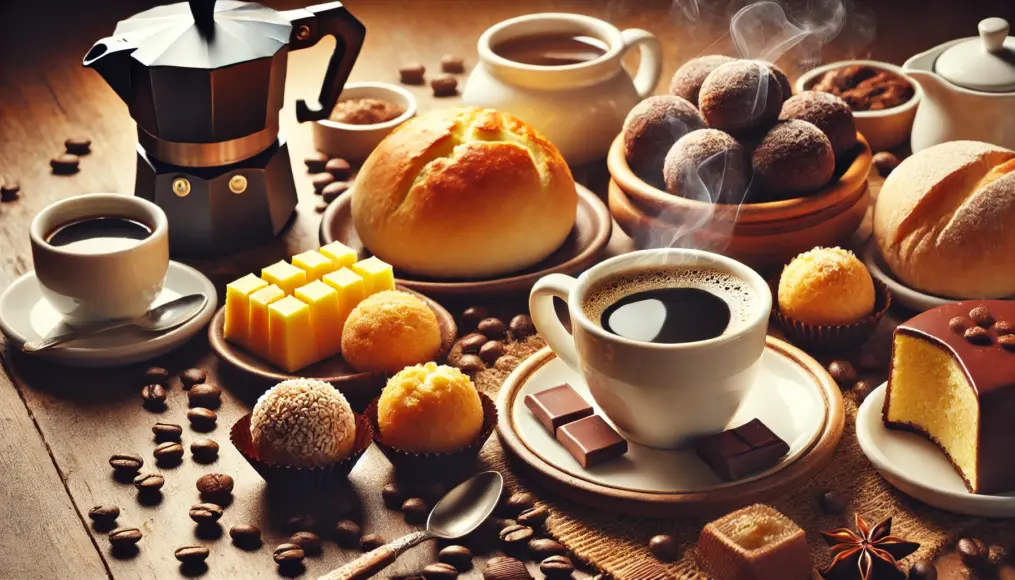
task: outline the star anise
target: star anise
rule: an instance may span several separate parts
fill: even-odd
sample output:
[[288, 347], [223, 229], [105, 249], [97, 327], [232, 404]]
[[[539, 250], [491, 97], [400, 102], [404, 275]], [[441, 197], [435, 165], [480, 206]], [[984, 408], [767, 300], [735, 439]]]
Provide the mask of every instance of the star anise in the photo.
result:
[[844, 528], [822, 533], [834, 557], [831, 563], [821, 571], [823, 577], [828, 579], [893, 580], [905, 580], [905, 575], [897, 562], [919, 549], [919, 544], [903, 540], [890, 534], [892, 521], [890, 517], [873, 528], [857, 513], [855, 519], [856, 531]]

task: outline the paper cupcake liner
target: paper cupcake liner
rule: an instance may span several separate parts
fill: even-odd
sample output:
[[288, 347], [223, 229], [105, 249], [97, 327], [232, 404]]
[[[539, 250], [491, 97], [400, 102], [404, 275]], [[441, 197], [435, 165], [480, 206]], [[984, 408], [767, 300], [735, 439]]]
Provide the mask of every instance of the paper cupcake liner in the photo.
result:
[[417, 476], [429, 479], [441, 479], [460, 473], [473, 465], [481, 449], [496, 427], [498, 419], [498, 413], [495, 403], [486, 394], [479, 393], [483, 411], [483, 424], [479, 436], [468, 446], [458, 451], [447, 453], [419, 453], [398, 449], [384, 443], [378, 424], [378, 407], [379, 397], [374, 399], [364, 412], [372, 427], [374, 435], [374, 442], [400, 475]]
[[269, 486], [300, 492], [330, 491], [346, 482], [348, 475], [373, 441], [373, 426], [365, 416], [354, 413], [356, 424], [356, 434], [352, 454], [344, 460], [330, 465], [320, 466], [297, 466], [274, 463], [260, 458], [251, 436], [250, 423], [252, 414], [248, 413], [239, 419], [231, 428], [230, 439], [234, 446]]
[[[808, 351], [825, 352], [836, 352], [849, 350], [860, 346], [870, 338], [880, 321], [893, 302], [891, 293], [885, 284], [874, 278], [875, 294], [875, 306], [874, 313], [859, 322], [847, 325], [819, 325], [803, 323], [780, 312], [777, 299], [773, 301], [773, 316], [788, 339], [793, 343]], [[778, 279], [773, 286], [778, 288]]]

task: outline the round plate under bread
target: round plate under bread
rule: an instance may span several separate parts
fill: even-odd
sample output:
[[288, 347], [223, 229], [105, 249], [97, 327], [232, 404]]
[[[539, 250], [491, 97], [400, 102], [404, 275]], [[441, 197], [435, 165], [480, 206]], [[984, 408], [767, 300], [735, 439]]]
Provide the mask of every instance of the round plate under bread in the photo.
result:
[[867, 396], [859, 410], [856, 421], [856, 433], [861, 448], [866, 456], [888, 482], [902, 492], [929, 505], [951, 512], [978, 517], [1001, 518], [1015, 517], [1015, 490], [1007, 494], [997, 495], [982, 495], [970, 493], [944, 453], [926, 438], [913, 433], [889, 429], [884, 426], [882, 414], [887, 386], [887, 381]]
[[[360, 400], [375, 397], [386, 382], [385, 373], [363, 372], [355, 370], [340, 354], [330, 357], [293, 373], [285, 372], [258, 356], [226, 340], [224, 334], [225, 307], [218, 309], [208, 329], [210, 344], [216, 355], [241, 372], [272, 382], [278, 382], [298, 377], [318, 379], [330, 383], [348, 396]], [[441, 349], [436, 358], [441, 361], [446, 357], [457, 335], [457, 327], [452, 315], [438, 303], [423, 295], [401, 286], [395, 286], [399, 290], [413, 294], [425, 302], [436, 315], [441, 333]]]
[[774, 467], [733, 482], [725, 482], [711, 471], [692, 450], [658, 450], [630, 443], [626, 455], [585, 470], [541, 425], [524, 405], [524, 396], [567, 382], [603, 415], [589, 395], [583, 379], [545, 347], [524, 361], [506, 380], [496, 401], [501, 419], [497, 429], [502, 443], [526, 475], [567, 499], [607, 511], [645, 517], [669, 517], [690, 514], [717, 514], [777, 496], [809, 479], [830, 461], [845, 426], [841, 392], [819, 363], [795, 347], [769, 336], [757, 383], [730, 425], [737, 426], [757, 417], [790, 445], [790, 452]]
[[[491, 279], [467, 280], [441, 280], [410, 275], [395, 268], [396, 282], [408, 288], [437, 297], [494, 295], [516, 292], [527, 292], [539, 278], [552, 273], [577, 274], [593, 264], [609, 241], [612, 230], [612, 219], [606, 205], [593, 193], [577, 183], [578, 203], [575, 225], [563, 245], [546, 259], [528, 269]], [[331, 203], [322, 217], [320, 236], [322, 244], [338, 241], [357, 251], [361, 259], [370, 255], [358, 236], [352, 221], [351, 210], [351, 190]]]
[[884, 262], [874, 238], [870, 238], [865, 246], [863, 251], [862, 260], [873, 277], [884, 283], [892, 293], [894, 301], [911, 310], [918, 311], [926, 311], [948, 303], [956, 302], [955, 300], [928, 294], [918, 291], [904, 285], [892, 276], [888, 267]]

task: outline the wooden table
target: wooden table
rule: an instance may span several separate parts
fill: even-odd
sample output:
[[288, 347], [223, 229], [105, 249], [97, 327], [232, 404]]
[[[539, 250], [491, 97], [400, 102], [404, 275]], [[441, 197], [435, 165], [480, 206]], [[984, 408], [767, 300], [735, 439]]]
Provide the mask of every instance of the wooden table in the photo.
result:
[[[210, 435], [222, 445], [221, 458], [209, 468], [186, 459], [180, 467], [161, 469], [168, 481], [161, 501], [153, 505], [139, 504], [132, 486], [115, 482], [106, 460], [115, 452], [137, 452], [151, 464], [152, 426], [158, 419], [185, 424], [186, 395], [174, 379], [167, 411], [157, 414], [142, 409], [139, 396], [143, 365], [104, 371], [69, 370], [33, 362], [4, 350], [0, 392], [0, 579], [170, 578], [178, 574], [174, 548], [199, 541], [211, 547], [207, 578], [269, 578], [278, 575], [269, 551], [288, 535], [283, 521], [301, 512], [329, 513], [335, 506], [301, 505], [297, 499], [273, 497], [228, 442], [228, 427], [252, 406], [262, 388], [223, 369], [200, 336], [179, 351], [157, 362], [175, 372], [194, 365], [206, 368], [226, 392], [218, 428]], [[109, 0], [102, 2], [5, 2], [0, 9], [0, 172], [22, 183], [23, 198], [0, 206], [0, 289], [32, 269], [27, 229], [33, 215], [54, 200], [89, 192], [129, 192], [133, 190], [135, 130], [124, 105], [96, 74], [79, 66], [91, 43], [111, 32], [116, 21], [152, 5], [143, 1]], [[538, 11], [577, 11], [608, 19], [622, 28], [639, 27], [655, 32], [665, 45], [664, 80], [688, 57], [729, 48], [723, 2], [711, 0], [514, 0], [510, 2], [475, 0], [348, 0], [348, 5], [370, 32], [351, 79], [393, 81], [399, 64], [418, 60], [434, 71], [442, 54], [459, 54], [475, 65], [475, 41], [484, 28], [507, 17]], [[924, 1], [919, 19], [903, 2], [861, 5], [838, 40], [823, 50], [824, 61], [852, 55], [866, 55], [894, 62], [953, 37], [974, 34], [977, 21], [985, 16], [1015, 17], [1010, 0], [966, 2]], [[274, 243], [227, 259], [195, 263], [220, 287], [235, 275], [317, 245], [318, 213], [301, 159], [312, 150], [309, 126], [294, 123], [292, 101], [316, 93], [331, 43], [291, 55], [283, 117], [301, 200], [293, 224]], [[198, 538], [186, 510], [199, 500], [193, 482], [208, 471], [227, 472], [236, 478], [235, 500], [224, 515], [224, 524], [256, 523], [265, 530], [265, 546], [257, 552], [244, 552], [230, 545], [228, 538]], [[384, 510], [378, 490], [390, 477], [388, 464], [372, 449], [351, 477], [353, 492], [363, 504], [364, 530], [393, 538], [410, 530], [397, 513]], [[141, 527], [145, 534], [139, 554], [131, 558], [113, 558], [105, 534], [95, 531], [85, 513], [98, 502], [121, 506], [120, 524]], [[87, 134], [95, 143], [76, 176], [52, 177], [47, 160], [61, 152], [65, 137]], [[307, 559], [309, 579], [356, 556], [329, 543], [322, 557]], [[389, 570], [391, 575], [411, 575], [436, 558], [433, 546], [411, 551]], [[606, 173], [603, 164], [574, 169], [578, 178], [603, 195]], [[412, 88], [425, 109], [453, 104], [456, 99], [434, 100], [425, 88]], [[631, 242], [618, 232], [610, 244], [611, 253], [629, 250]], [[271, 2], [278, 8], [299, 7], [300, 2]], [[197, 436], [186, 427], [185, 443]], [[476, 570], [463, 577], [481, 577]]]

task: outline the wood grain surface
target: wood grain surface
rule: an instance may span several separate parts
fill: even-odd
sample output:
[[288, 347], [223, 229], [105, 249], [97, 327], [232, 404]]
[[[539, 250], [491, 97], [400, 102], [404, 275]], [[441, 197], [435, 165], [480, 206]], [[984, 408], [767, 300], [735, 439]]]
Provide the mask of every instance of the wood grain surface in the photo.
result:
[[[289, 535], [284, 520], [300, 512], [313, 512], [326, 523], [347, 505], [360, 505], [365, 531], [391, 539], [414, 529], [381, 505], [379, 490], [392, 476], [386, 460], [373, 448], [352, 473], [350, 489], [326, 499], [275, 497], [227, 441], [229, 425], [249, 410], [263, 386], [221, 368], [203, 335], [159, 362], [174, 372], [193, 365], [204, 367], [225, 391], [218, 427], [209, 435], [221, 444], [221, 456], [214, 465], [198, 465], [187, 455], [180, 467], [154, 467], [151, 425], [160, 420], [185, 424], [185, 444], [197, 437], [184, 421], [186, 398], [177, 380], [172, 383], [167, 411], [155, 414], [140, 406], [141, 366], [105, 371], [64, 370], [4, 351], [0, 395], [0, 579], [172, 578], [182, 574], [210, 578], [277, 578], [270, 549]], [[32, 217], [49, 203], [78, 193], [133, 191], [136, 134], [126, 108], [98, 75], [80, 66], [81, 59], [94, 41], [112, 32], [116, 21], [156, 4], [148, 0], [111, 0], [85, 3], [55, 0], [0, 3], [0, 176], [21, 183], [23, 195], [18, 202], [0, 204], [0, 289], [31, 269], [28, 229]], [[395, 81], [399, 65], [415, 60], [436, 71], [441, 54], [465, 56], [467, 71], [475, 65], [475, 41], [486, 27], [507, 17], [539, 11], [576, 11], [608, 19], [622, 28], [641, 27], [658, 34], [664, 46], [664, 80], [687, 58], [714, 51], [730, 52], [730, 40], [725, 34], [730, 9], [745, 2], [718, 0], [348, 0], [348, 6], [370, 31], [351, 80]], [[823, 61], [862, 55], [900, 63], [908, 56], [955, 37], [973, 34], [979, 18], [1001, 15], [1015, 21], [1015, 6], [1008, 0], [931, 0], [921, 3], [918, 19], [910, 3], [868, 1], [850, 2], [855, 12], [843, 35], [820, 53]], [[269, 244], [221, 260], [191, 262], [220, 286], [238, 275], [317, 245], [317, 202], [301, 160], [312, 148], [309, 126], [295, 123], [292, 102], [317, 92], [332, 45], [328, 42], [291, 55], [282, 125], [289, 142], [300, 199], [297, 214], [284, 234]], [[235, 549], [226, 537], [200, 537], [186, 510], [199, 500], [194, 483], [201, 473], [226, 472], [236, 479], [235, 501], [226, 508], [223, 524], [255, 523], [265, 530], [265, 545], [253, 553]], [[110, 453], [135, 452], [146, 458], [146, 468], [164, 473], [168, 482], [158, 503], [140, 503], [132, 486], [115, 481], [107, 464]], [[145, 536], [136, 555], [118, 557], [111, 552], [104, 533], [94, 528], [84, 514], [95, 503], [114, 503], [123, 510], [118, 523], [142, 528]], [[48, 160], [62, 152], [65, 138], [77, 135], [91, 137], [93, 153], [81, 159], [81, 172], [67, 178], [50, 175]], [[211, 549], [208, 570], [182, 570], [173, 556], [175, 548], [200, 541]], [[398, 577], [415, 574], [435, 559], [435, 544], [407, 552], [386, 574]], [[306, 578], [314, 578], [356, 556], [327, 542], [323, 556], [308, 559]], [[577, 178], [600, 196], [605, 196], [605, 162], [573, 169]], [[411, 87], [423, 110], [454, 104], [458, 98], [433, 99], [427, 87]], [[615, 227], [608, 254], [630, 250], [630, 241]], [[301, 7], [308, 3], [284, 0], [267, 2], [278, 9]], [[478, 568], [463, 578], [480, 578]]]

